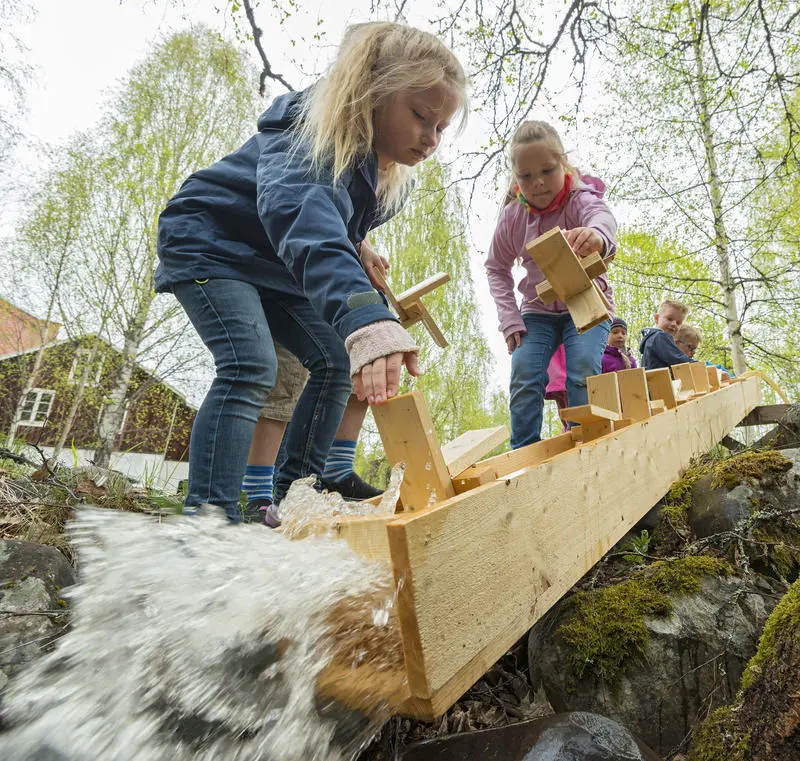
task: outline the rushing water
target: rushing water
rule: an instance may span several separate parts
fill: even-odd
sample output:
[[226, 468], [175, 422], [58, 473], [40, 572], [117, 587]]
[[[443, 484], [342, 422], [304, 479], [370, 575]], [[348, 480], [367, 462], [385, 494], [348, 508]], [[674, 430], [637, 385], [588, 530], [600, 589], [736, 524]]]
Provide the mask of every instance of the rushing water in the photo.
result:
[[[74, 624], [53, 651], [36, 662], [10, 686], [3, 717], [11, 729], [0, 736], [0, 757], [5, 761], [245, 761], [338, 761], [351, 758], [378, 727], [361, 713], [317, 694], [317, 679], [334, 655], [331, 618], [342, 605], [349, 616], [368, 620], [364, 636], [387, 642], [397, 662], [398, 640], [392, 636], [394, 588], [389, 567], [357, 557], [344, 542], [317, 537], [296, 541], [257, 525], [229, 526], [218, 510], [192, 517], [157, 518], [83, 507], [69, 528], [78, 553], [80, 583], [68, 591]], [[299, 503], [305, 501], [311, 514], [330, 514], [337, 511], [318, 494], [296, 492], [286, 503], [289, 526], [302, 512]], [[358, 642], [358, 658], [369, 660], [369, 648]]]

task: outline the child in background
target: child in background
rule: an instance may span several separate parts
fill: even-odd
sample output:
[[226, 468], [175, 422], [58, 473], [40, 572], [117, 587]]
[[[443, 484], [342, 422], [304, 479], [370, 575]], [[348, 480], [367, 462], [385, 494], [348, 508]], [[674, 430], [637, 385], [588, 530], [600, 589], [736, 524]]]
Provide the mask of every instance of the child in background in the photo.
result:
[[699, 330], [695, 327], [684, 324], [677, 330], [675, 337], [675, 342], [678, 348], [692, 360], [702, 339]]
[[[602, 355], [609, 329], [609, 320], [580, 335], [565, 304], [559, 300], [550, 305], [543, 304], [536, 293], [536, 285], [546, 278], [525, 249], [525, 244], [555, 227], [560, 227], [573, 250], [581, 257], [597, 251], [608, 260], [615, 254], [616, 223], [603, 198], [604, 184], [595, 178], [583, 177], [568, 163], [562, 143], [555, 129], [545, 122], [528, 121], [519, 126], [511, 141], [512, 184], [498, 222], [485, 266], [491, 292], [497, 306], [500, 328], [512, 358], [510, 391], [511, 445], [515, 449], [540, 439], [548, 365], [559, 344], [563, 343], [566, 361], [566, 387], [569, 406], [587, 403], [586, 376], [600, 374]], [[519, 287], [523, 298], [521, 306], [516, 301], [512, 268], [518, 258], [527, 272]], [[597, 281], [609, 302], [613, 304], [611, 288], [604, 274]]]
[[643, 328], [640, 349], [643, 367], [648, 370], [669, 367], [673, 365], [694, 361], [676, 345], [675, 338], [689, 311], [688, 307], [680, 302], [666, 299], [660, 306], [658, 311], [654, 316], [655, 327]]
[[310, 374], [286, 433], [286, 457], [275, 478], [275, 502], [279, 502], [295, 479], [322, 472], [353, 385], [359, 398], [378, 405], [397, 393], [402, 365], [417, 376], [417, 346], [372, 286], [356, 248], [369, 232], [397, 212], [408, 196], [414, 167], [434, 152], [453, 116], [467, 113], [466, 78], [458, 60], [435, 36], [400, 24], [376, 22], [349, 27], [328, 75], [307, 90], [280, 95], [259, 120], [259, 132], [233, 154], [191, 176], [168, 204], [159, 221], [156, 291], [173, 291], [213, 356], [217, 373], [192, 430], [187, 509], [208, 503], [223, 507], [231, 521], [239, 521], [238, 500], [255, 424], [276, 376], [275, 339], [300, 360]]
[[628, 333], [627, 324], [621, 317], [614, 317], [612, 321], [606, 347], [602, 359], [602, 373], [613, 372], [637, 367], [636, 361], [630, 352], [626, 345]]

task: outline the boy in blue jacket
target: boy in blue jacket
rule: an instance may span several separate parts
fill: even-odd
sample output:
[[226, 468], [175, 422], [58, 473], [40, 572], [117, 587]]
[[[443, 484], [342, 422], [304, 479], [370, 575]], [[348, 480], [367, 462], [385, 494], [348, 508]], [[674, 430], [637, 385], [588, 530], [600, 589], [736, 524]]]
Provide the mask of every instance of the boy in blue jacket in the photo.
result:
[[669, 367], [673, 365], [694, 361], [677, 347], [675, 337], [689, 312], [689, 308], [680, 302], [666, 299], [660, 306], [658, 311], [654, 316], [655, 328], [643, 328], [640, 346], [642, 366], [647, 370]]

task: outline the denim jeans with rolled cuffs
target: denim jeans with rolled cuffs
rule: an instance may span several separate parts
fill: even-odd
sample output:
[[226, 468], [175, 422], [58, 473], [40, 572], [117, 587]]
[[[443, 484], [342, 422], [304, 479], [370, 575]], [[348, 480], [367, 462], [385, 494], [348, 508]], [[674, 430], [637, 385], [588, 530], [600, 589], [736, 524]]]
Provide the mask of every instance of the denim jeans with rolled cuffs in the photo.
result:
[[259, 413], [275, 383], [277, 364], [272, 337], [297, 356], [311, 374], [286, 434], [287, 457], [275, 479], [275, 501], [283, 497], [291, 482], [303, 476], [321, 473], [350, 394], [349, 361], [341, 339], [304, 298], [237, 280], [216, 279], [175, 284], [173, 292], [213, 357], [217, 373], [195, 419], [191, 436], [188, 488], [185, 504], [187, 512], [206, 502], [223, 508], [231, 521], [240, 521], [239, 497], [251, 441]]
[[582, 334], [578, 333], [570, 314], [530, 313], [522, 316], [527, 332], [520, 337], [520, 345], [512, 352], [510, 393], [511, 446], [515, 449], [540, 440], [548, 365], [559, 344], [564, 343], [566, 358], [566, 387], [569, 406], [585, 405], [588, 400], [586, 381], [587, 376], [600, 374], [603, 354], [610, 328], [610, 320], [603, 323]]

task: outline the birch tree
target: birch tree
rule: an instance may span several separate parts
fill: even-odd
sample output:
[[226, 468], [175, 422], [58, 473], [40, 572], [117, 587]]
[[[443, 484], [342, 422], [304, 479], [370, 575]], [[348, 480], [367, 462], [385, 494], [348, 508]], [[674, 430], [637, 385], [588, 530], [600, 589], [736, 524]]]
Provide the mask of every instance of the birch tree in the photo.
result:
[[[788, 178], [779, 168], [796, 155], [800, 133], [797, 120], [788, 105], [800, 82], [797, 38], [800, 33], [800, 17], [794, 3], [772, 0], [721, 2], [717, 0], [684, 0], [672, 3], [639, 5], [618, 29], [617, 45], [609, 51], [609, 60], [617, 69], [608, 88], [615, 101], [604, 117], [613, 125], [615, 114], [625, 114], [625, 125], [606, 142], [619, 181], [615, 188], [615, 198], [629, 201], [639, 210], [642, 226], [679, 241], [683, 247], [700, 255], [715, 274], [708, 277], [721, 291], [720, 314], [724, 317], [734, 370], [739, 374], [746, 369], [749, 350], [756, 350], [763, 338], [753, 320], [749, 334], [744, 329], [753, 303], [768, 293], [773, 295], [798, 274], [800, 259], [796, 254], [784, 262], [772, 261], [764, 270], [755, 264], [759, 240], [747, 235], [747, 218], [759, 189], [769, 187], [780, 195]], [[782, 124], [788, 133], [779, 162], [766, 162], [763, 152], [766, 140]]]

